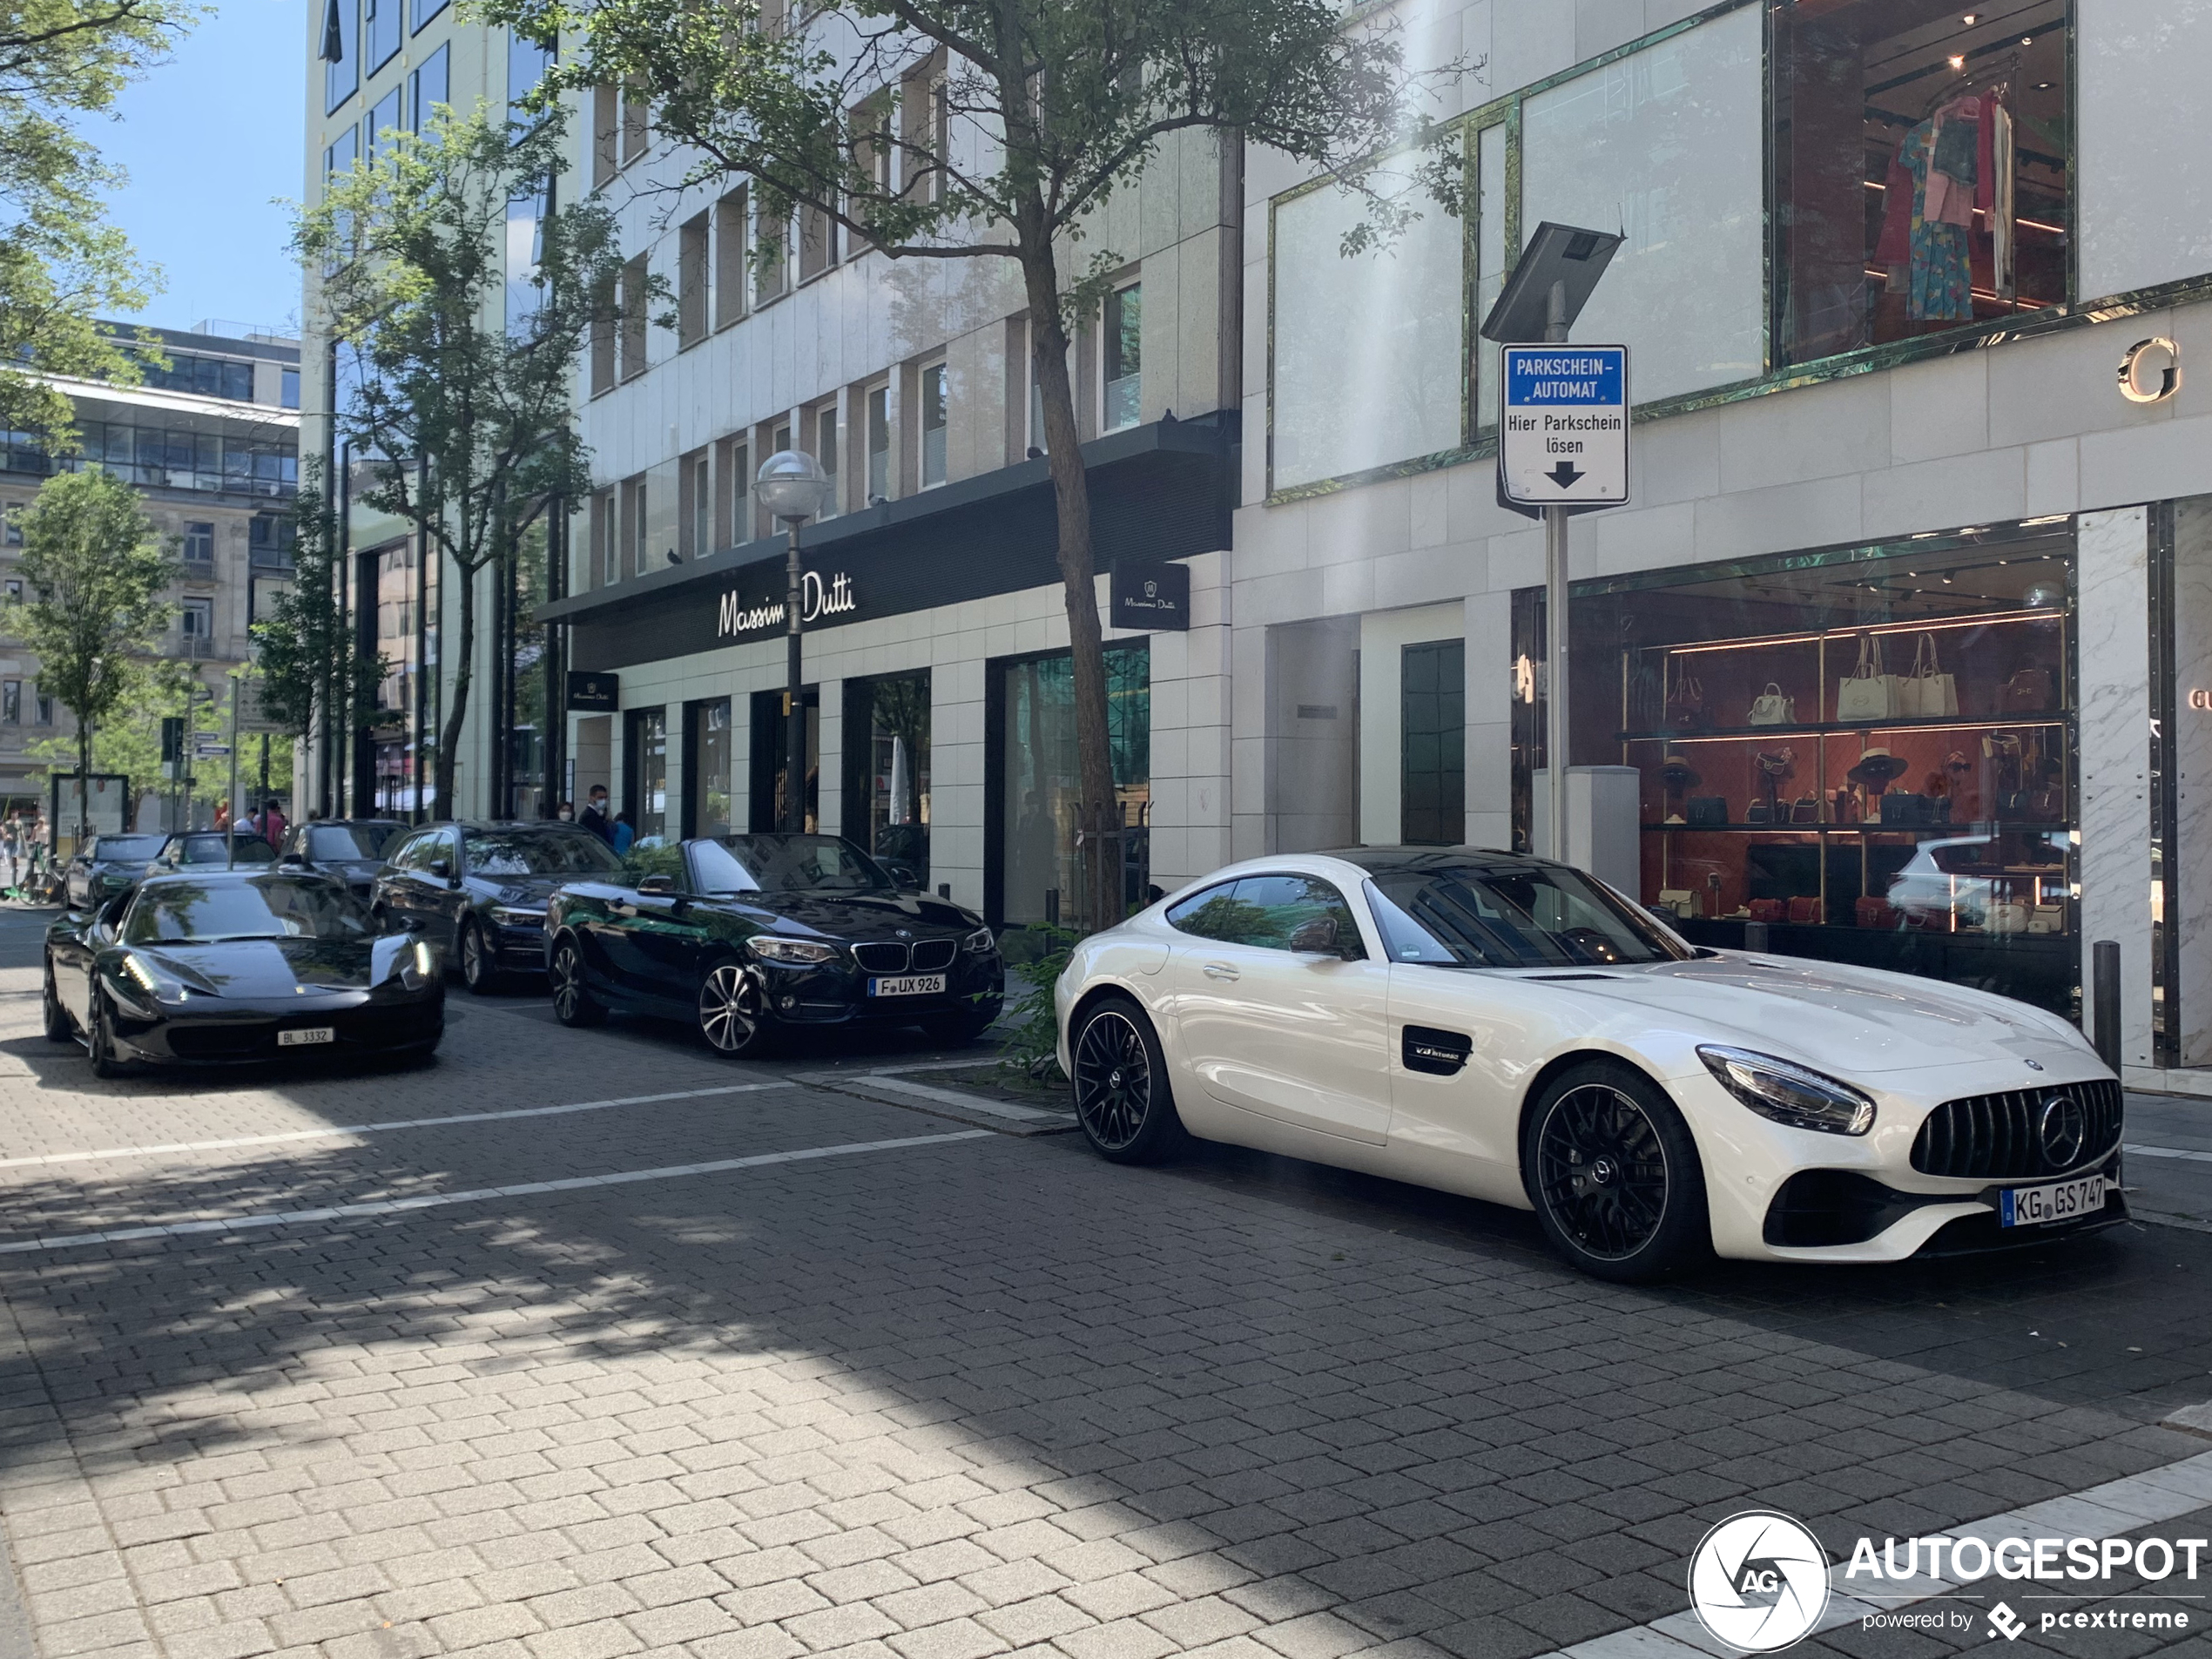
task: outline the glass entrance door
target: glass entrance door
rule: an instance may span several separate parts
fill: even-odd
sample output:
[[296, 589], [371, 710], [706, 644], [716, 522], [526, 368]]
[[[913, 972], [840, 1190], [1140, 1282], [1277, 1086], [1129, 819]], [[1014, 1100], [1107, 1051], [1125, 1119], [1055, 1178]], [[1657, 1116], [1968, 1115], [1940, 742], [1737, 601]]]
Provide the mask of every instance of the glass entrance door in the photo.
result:
[[[1080, 791], [1071, 659], [1061, 654], [995, 664], [996, 794], [993, 814], [997, 854], [997, 921], [1008, 926], [1076, 921], [1081, 873], [1077, 862]], [[1109, 735], [1121, 830], [1123, 900], [1132, 905], [1142, 902], [1149, 884], [1150, 754], [1149, 649], [1140, 643], [1106, 652]]]
[[683, 826], [685, 835], [713, 837], [729, 833], [733, 827], [733, 752], [731, 700], [724, 697], [685, 705]]
[[929, 826], [931, 813], [931, 680], [927, 670], [915, 673], [846, 680], [844, 714], [843, 833], [918, 888], [929, 887]]
[[[786, 828], [785, 808], [788, 782], [786, 692], [780, 690], [754, 693], [752, 706], [752, 747], [749, 828], [753, 833], [773, 833]], [[811, 686], [802, 691], [806, 713], [806, 752], [803, 778], [806, 832], [819, 833], [819, 688]]]

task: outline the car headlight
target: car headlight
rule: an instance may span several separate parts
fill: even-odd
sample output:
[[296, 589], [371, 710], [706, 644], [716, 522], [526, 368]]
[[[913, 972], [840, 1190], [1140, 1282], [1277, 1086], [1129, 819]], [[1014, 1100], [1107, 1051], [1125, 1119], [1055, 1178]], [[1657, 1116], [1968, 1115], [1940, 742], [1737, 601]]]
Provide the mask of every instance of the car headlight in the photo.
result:
[[837, 947], [818, 941], [765, 934], [755, 936], [750, 942], [753, 954], [768, 961], [789, 964], [815, 965], [833, 961], [840, 954]]
[[975, 930], [962, 940], [962, 949], [974, 954], [987, 954], [996, 949], [995, 938], [988, 926]]
[[400, 956], [399, 976], [402, 984], [408, 990], [416, 990], [434, 978], [436, 966], [435, 954], [427, 941], [418, 940]]
[[1701, 1045], [1696, 1052], [1714, 1076], [1741, 1103], [1762, 1116], [1792, 1127], [1843, 1135], [1863, 1136], [1871, 1129], [1876, 1116], [1876, 1105], [1869, 1096], [1838, 1080], [1777, 1057], [1720, 1045]]
[[190, 990], [177, 978], [135, 953], [126, 953], [122, 961], [122, 973], [137, 987], [163, 1003], [182, 1003], [189, 999]]
[[544, 924], [546, 913], [543, 910], [495, 906], [490, 912], [494, 919], [502, 927], [519, 928], [525, 927], [542, 927]]

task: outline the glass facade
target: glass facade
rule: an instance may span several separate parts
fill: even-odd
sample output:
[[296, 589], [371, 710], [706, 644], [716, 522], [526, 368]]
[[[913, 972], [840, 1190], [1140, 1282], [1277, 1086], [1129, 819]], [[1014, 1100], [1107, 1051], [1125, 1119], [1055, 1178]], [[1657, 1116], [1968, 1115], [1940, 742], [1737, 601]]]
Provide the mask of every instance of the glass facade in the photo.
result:
[[[1077, 910], [1080, 792], [1071, 658], [1062, 654], [994, 664], [997, 798], [993, 806], [999, 853], [998, 921], [1008, 926], [1073, 921]], [[1106, 654], [1109, 741], [1121, 828], [1124, 900], [1141, 904], [1148, 882], [1144, 833], [1150, 829], [1150, 648], [1140, 644], [1112, 648]]]
[[685, 836], [720, 836], [738, 827], [732, 815], [734, 778], [731, 699], [726, 697], [688, 703], [685, 709], [684, 830]]
[[[786, 693], [781, 690], [756, 692], [752, 698], [748, 829], [758, 833], [784, 830], [790, 779], [786, 759], [789, 748]], [[803, 828], [809, 833], [819, 831], [819, 777], [820, 728], [818, 687], [806, 687], [801, 694], [805, 714], [804, 802]]]
[[194, 355], [171, 351], [165, 353], [166, 367], [157, 365], [140, 352], [132, 354], [138, 361], [142, 384], [150, 388], [246, 402], [253, 401], [253, 365], [248, 362]]
[[285, 498], [297, 494], [297, 455], [293, 448], [272, 442], [226, 437], [217, 434], [88, 421], [79, 424], [80, 454], [58, 459], [47, 454], [31, 433], [10, 432], [0, 448], [0, 469], [42, 475], [94, 463], [134, 484], [155, 488]]
[[[1572, 765], [1632, 765], [1640, 776], [1641, 900], [1668, 914], [1692, 942], [1741, 948], [1747, 922], [1766, 923], [1772, 949], [1978, 985], [2068, 1014], [2077, 998], [2074, 535], [2065, 519], [1576, 584], [1571, 617]], [[1515, 660], [1541, 659], [1541, 606], [1515, 606]]]
[[846, 680], [843, 729], [843, 833], [918, 888], [929, 886], [929, 828], [931, 814], [931, 676], [926, 670], [912, 673]]
[[625, 715], [623, 806], [637, 840], [667, 834], [667, 741], [665, 709], [658, 707], [628, 711]]

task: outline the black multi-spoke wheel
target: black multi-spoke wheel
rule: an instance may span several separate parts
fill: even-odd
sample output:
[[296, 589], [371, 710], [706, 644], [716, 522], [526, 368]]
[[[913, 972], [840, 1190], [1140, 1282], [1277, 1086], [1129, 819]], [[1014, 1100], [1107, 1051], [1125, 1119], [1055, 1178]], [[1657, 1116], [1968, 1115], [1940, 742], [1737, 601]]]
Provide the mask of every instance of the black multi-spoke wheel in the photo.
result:
[[556, 941], [548, 968], [550, 988], [556, 1018], [566, 1027], [590, 1027], [604, 1022], [607, 1009], [591, 995], [584, 981], [584, 970], [578, 945], [573, 936], [563, 934]]
[[129, 1076], [131, 1068], [118, 1055], [112, 1027], [112, 1014], [105, 996], [96, 983], [91, 990], [92, 1017], [88, 1039], [88, 1051], [92, 1072], [96, 1077], [111, 1080]]
[[1523, 1151], [1525, 1177], [1541, 1224], [1554, 1245], [1578, 1267], [1602, 1277], [1631, 1282], [1648, 1281], [1677, 1270], [1710, 1248], [1702, 1167], [1687, 1127], [1663, 1093], [1641, 1075], [1620, 1067], [1595, 1064], [1575, 1068], [1553, 1081], [1530, 1116]]
[[766, 1051], [772, 1038], [757, 981], [735, 962], [725, 962], [712, 968], [703, 981], [698, 1001], [698, 1027], [703, 1036], [716, 1053], [731, 1057], [755, 1057]]
[[1114, 995], [1087, 1009], [1071, 1044], [1073, 1095], [1079, 1123], [1089, 1143], [1103, 1156], [1118, 1163], [1157, 1162], [1179, 1147], [1185, 1135], [1175, 1107], [1158, 1042], [1147, 1017], [1131, 1000]]
[[500, 974], [490, 946], [480, 924], [472, 918], [463, 924], [461, 934], [459, 953], [463, 981], [471, 994], [488, 996], [496, 990]]
[[66, 1042], [74, 1040], [75, 1029], [71, 1018], [59, 1000], [52, 961], [50, 956], [45, 961], [42, 993], [42, 1006], [44, 1035], [50, 1042]]

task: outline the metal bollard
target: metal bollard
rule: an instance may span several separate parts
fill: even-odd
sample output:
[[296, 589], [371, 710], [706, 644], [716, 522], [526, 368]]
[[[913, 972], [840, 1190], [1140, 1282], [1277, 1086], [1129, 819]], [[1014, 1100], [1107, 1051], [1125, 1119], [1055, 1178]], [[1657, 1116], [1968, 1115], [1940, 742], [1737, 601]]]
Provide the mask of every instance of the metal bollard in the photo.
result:
[[1743, 948], [1746, 952], [1764, 954], [1770, 950], [1769, 934], [1769, 923], [1753, 921], [1745, 922]]
[[2121, 1070], [2122, 1056], [2121, 1025], [2121, 974], [2120, 948], [2116, 941], [2099, 941], [2092, 945], [2092, 993], [2094, 1016], [2093, 1042], [2101, 1059], [2116, 1075]]

